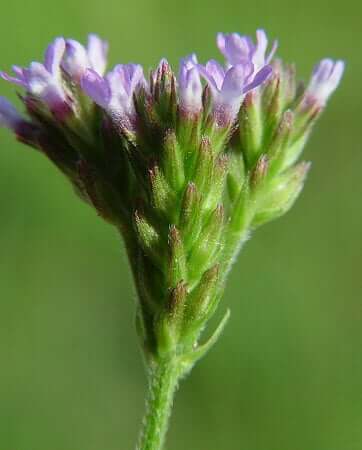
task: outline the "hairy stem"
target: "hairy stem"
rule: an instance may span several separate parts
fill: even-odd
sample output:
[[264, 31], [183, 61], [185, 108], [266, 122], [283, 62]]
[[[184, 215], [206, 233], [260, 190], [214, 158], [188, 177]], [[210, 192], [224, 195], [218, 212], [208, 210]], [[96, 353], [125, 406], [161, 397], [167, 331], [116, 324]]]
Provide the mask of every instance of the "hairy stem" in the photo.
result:
[[172, 407], [174, 394], [176, 390], [180, 374], [179, 367], [177, 361], [172, 360], [168, 360], [154, 365], [149, 369], [149, 384], [146, 402], [146, 411], [142, 426], [137, 450], [162, 450], [164, 442]]

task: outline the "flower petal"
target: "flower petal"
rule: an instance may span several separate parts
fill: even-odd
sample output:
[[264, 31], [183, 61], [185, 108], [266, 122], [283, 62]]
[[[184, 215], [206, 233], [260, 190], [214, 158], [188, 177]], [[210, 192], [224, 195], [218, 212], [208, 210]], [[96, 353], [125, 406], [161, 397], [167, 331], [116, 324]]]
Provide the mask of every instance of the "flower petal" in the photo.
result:
[[15, 131], [19, 123], [23, 122], [23, 119], [14, 106], [4, 97], [0, 97], [0, 126], [5, 126]]
[[110, 89], [107, 81], [102, 77], [98, 73], [91, 69], [87, 69], [83, 75], [81, 79], [81, 86], [85, 93], [94, 100], [95, 103], [104, 108], [108, 106], [110, 99]]
[[60, 64], [64, 54], [66, 48], [66, 44], [64, 38], [58, 36], [48, 47], [45, 54], [45, 60], [44, 65], [48, 72], [54, 75], [60, 74]]
[[257, 72], [253, 79], [253, 81], [248, 84], [244, 87], [243, 92], [245, 93], [257, 87], [267, 80], [272, 73], [273, 71], [272, 67], [269, 65], [267, 65]]
[[98, 73], [99, 75], [103, 75], [106, 69], [107, 62], [108, 44], [107, 42], [102, 40], [95, 34], [90, 34], [88, 37], [88, 42], [87, 51], [90, 64], [92, 69]]

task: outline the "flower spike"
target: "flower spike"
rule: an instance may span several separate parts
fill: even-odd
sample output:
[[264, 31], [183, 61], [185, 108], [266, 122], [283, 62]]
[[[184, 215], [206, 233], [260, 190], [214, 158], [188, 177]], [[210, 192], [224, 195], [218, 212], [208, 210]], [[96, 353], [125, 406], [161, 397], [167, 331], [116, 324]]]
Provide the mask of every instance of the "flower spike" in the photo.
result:
[[81, 199], [94, 208], [99, 216], [114, 226], [124, 239], [137, 291], [137, 331], [144, 352], [150, 378], [149, 403], [138, 450], [161, 450], [163, 443], [174, 392], [180, 380], [219, 338], [229, 316], [227, 312], [214, 334], [202, 345], [202, 334], [219, 305], [231, 267], [241, 248], [256, 228], [285, 214], [292, 206], [302, 191], [311, 164], [299, 159], [315, 122], [342, 78], [344, 62], [324, 59], [316, 67], [306, 88], [297, 89], [298, 82], [294, 67], [273, 59], [277, 42], [268, 53], [268, 39], [264, 30], [257, 30], [255, 43], [250, 36], [218, 33], [217, 45], [227, 61], [223, 65], [212, 59], [202, 65], [193, 53], [181, 60], [177, 77], [166, 59], [162, 59], [146, 81], [142, 65], [120, 63], [106, 74], [107, 44], [94, 34], [89, 35], [87, 47], [72, 39], [56, 38], [47, 49], [44, 63], [32, 62], [28, 68], [13, 67], [14, 76], [1, 72], [0, 76], [26, 91], [20, 96], [25, 108], [24, 118], [6, 99], [0, 97], [0, 125], [9, 128], [20, 141], [39, 150], [65, 175]]

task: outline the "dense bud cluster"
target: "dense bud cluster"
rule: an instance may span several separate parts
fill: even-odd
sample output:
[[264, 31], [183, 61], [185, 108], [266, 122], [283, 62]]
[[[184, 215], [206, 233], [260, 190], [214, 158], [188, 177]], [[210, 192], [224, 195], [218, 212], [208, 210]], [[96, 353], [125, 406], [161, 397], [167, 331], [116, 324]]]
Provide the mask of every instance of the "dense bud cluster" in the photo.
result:
[[188, 370], [216, 339], [226, 319], [207, 344], [199, 346], [198, 340], [203, 329], [219, 303], [229, 269], [242, 244], [253, 229], [285, 213], [292, 205], [303, 187], [309, 164], [298, 160], [312, 127], [342, 77], [343, 63], [324, 60], [317, 66], [308, 87], [297, 85], [294, 67], [272, 59], [276, 50], [276, 43], [267, 56], [268, 42], [265, 33], [259, 29], [255, 44], [250, 37], [218, 34], [218, 45], [226, 60], [224, 65], [212, 60], [205, 65], [199, 64], [195, 54], [181, 60], [178, 78], [165, 59], [146, 79], [142, 66], [135, 64], [120, 64], [105, 75], [107, 45], [94, 35], [90, 36], [87, 48], [75, 41], [58, 38], [48, 47], [44, 64], [33, 63], [26, 69], [14, 67], [15, 77], [0, 73], [3, 78], [25, 88], [22, 98], [28, 117], [23, 117], [4, 99], [0, 97], [0, 122], [14, 131], [19, 140], [41, 151], [67, 176], [82, 199], [94, 207], [103, 218], [117, 227], [123, 235], [132, 268], [139, 300], [137, 319], [138, 330], [147, 356], [153, 361], [177, 356]]

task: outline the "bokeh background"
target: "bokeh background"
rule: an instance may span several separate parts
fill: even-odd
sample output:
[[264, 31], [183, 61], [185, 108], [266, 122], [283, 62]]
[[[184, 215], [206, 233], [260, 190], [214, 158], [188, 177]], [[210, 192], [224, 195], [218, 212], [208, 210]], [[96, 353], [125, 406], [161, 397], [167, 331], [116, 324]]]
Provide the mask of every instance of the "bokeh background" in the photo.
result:
[[[57, 34], [84, 40], [88, 32], [95, 31], [111, 41], [110, 63], [138, 61], [149, 67], [166, 55], [174, 66], [180, 57], [196, 50], [202, 60], [217, 56], [214, 41], [216, 31], [252, 33], [260, 25], [280, 41], [279, 56], [297, 63], [301, 78], [307, 78], [315, 62], [326, 55], [346, 59], [347, 69], [342, 85], [332, 99], [307, 148], [306, 158], [313, 160], [313, 168], [301, 199], [287, 216], [255, 233], [234, 268], [222, 308], [231, 307], [232, 319], [217, 346], [194, 370], [177, 395], [167, 448], [171, 450], [358, 450], [362, 448], [362, 179], [361, 77], [362, 73], [362, 8], [357, 0], [305, 0], [299, 3], [285, 0], [242, 2], [234, 0], [130, 1], [64, 0], [60, 2], [38, 0], [5, 2], [1, 4], [0, 65], [2, 69], [40, 59], [47, 44]], [[133, 448], [143, 410], [145, 375], [133, 326], [134, 294], [125, 254], [116, 232], [97, 218], [91, 209], [79, 202], [62, 176], [39, 154], [15, 142], [8, 131], [0, 129], [0, 448], [6, 450], [114, 450]], [[5, 82], [0, 85], [0, 93], [16, 99], [14, 91]]]

